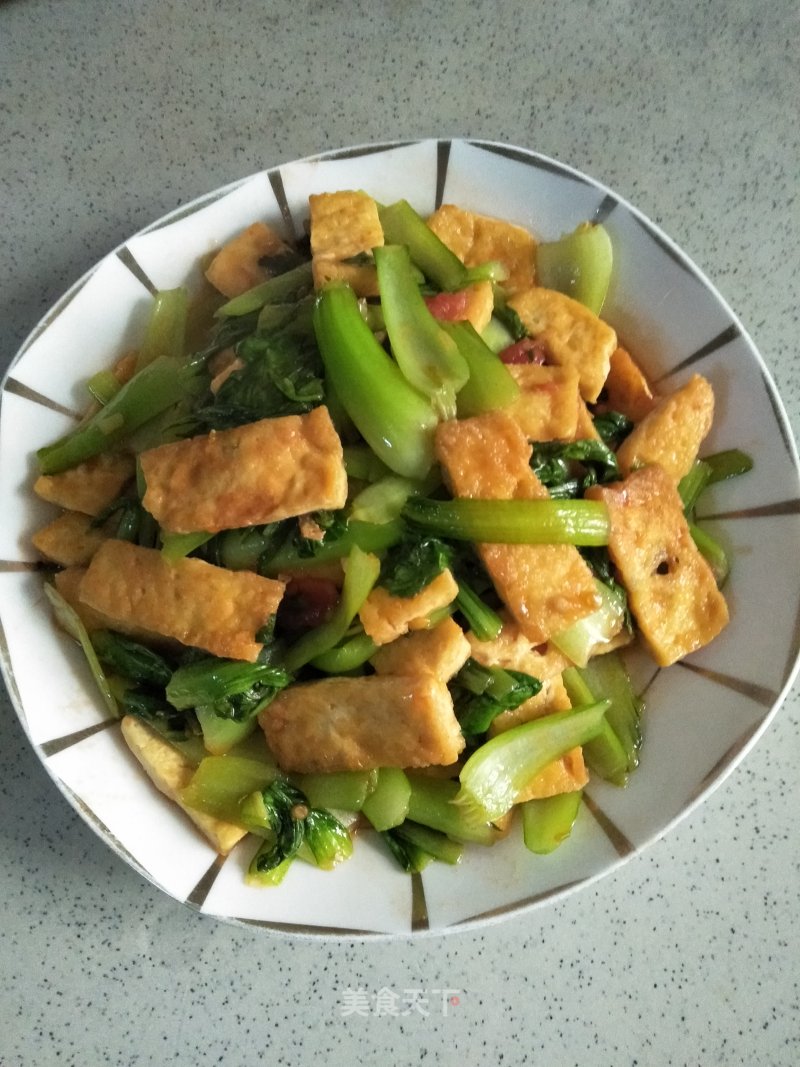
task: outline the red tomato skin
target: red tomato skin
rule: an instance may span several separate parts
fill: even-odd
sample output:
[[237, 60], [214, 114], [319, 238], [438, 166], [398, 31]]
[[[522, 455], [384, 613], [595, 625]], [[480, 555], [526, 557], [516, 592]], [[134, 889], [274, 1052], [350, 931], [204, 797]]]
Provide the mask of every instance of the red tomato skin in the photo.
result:
[[451, 293], [445, 292], [424, 298], [429, 311], [433, 316], [441, 321], [464, 321], [467, 317], [469, 293], [466, 289]]
[[520, 340], [510, 345], [498, 353], [500, 360], [506, 364], [526, 364], [533, 363], [539, 365], [543, 365], [547, 363], [548, 352], [545, 342], [528, 337]]

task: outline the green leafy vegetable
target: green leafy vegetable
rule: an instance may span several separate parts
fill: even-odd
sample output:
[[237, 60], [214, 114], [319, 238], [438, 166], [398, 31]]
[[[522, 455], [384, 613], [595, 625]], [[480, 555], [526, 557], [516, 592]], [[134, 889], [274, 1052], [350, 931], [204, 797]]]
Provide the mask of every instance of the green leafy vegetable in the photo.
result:
[[620, 473], [616, 455], [604, 442], [596, 439], [584, 439], [572, 442], [534, 442], [530, 464], [535, 474], [548, 490], [552, 499], [567, 499], [581, 496], [592, 485], [603, 484], [619, 479]]
[[152, 685], [165, 687], [174, 672], [165, 658], [139, 642], [115, 632], [107, 630], [95, 630], [91, 636], [91, 640], [100, 662], [137, 685]]
[[393, 471], [409, 478], [424, 478], [433, 463], [433, 434], [438, 420], [429, 402], [406, 381], [400, 370], [383, 349], [361, 316], [357, 300], [350, 286], [332, 283], [320, 291], [315, 308], [314, 326], [327, 375], [336, 393], [359, 431], [378, 457]]
[[174, 672], [166, 688], [167, 700], [178, 709], [208, 707], [218, 716], [240, 722], [253, 717], [275, 697], [292, 679], [287, 671], [273, 666], [221, 659], [216, 657], [205, 657], [179, 668]]
[[541, 691], [542, 683], [539, 679], [519, 671], [497, 667], [486, 667], [470, 658], [449, 686], [453, 699], [455, 711], [465, 737], [476, 737], [486, 733], [494, 719], [505, 710], [512, 710]]
[[391, 547], [386, 554], [382, 563], [379, 582], [393, 596], [406, 598], [416, 595], [448, 567], [452, 559], [452, 549], [436, 537], [407, 535], [401, 542]]

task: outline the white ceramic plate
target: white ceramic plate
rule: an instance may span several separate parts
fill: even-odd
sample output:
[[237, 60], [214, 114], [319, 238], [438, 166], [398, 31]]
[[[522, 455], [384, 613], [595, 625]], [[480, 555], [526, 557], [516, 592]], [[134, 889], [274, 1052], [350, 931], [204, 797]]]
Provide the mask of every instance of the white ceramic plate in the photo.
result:
[[[737, 318], [706, 278], [659, 229], [602, 184], [539, 154], [495, 143], [429, 140], [349, 149], [267, 170], [209, 194], [148, 227], [110, 254], [70, 289], [27, 339], [3, 383], [0, 428], [0, 592], [0, 646], [5, 680], [27, 735], [51, 776], [72, 805], [118, 854], [167, 893], [208, 914], [300, 935], [409, 934], [461, 929], [553, 901], [613, 870], [666, 831], [710, 793], [753, 746], [778, 707], [796, 671], [800, 628], [800, 500], [797, 453], [770, 374]], [[66, 430], [83, 404], [83, 382], [125, 349], [142, 330], [152, 290], [197, 281], [197, 260], [255, 219], [264, 218], [290, 235], [302, 232], [309, 192], [361, 187], [385, 203], [404, 196], [425, 214], [444, 200], [516, 222], [551, 240], [588, 218], [604, 222], [615, 246], [616, 272], [604, 314], [655, 381], [670, 390], [698, 370], [712, 381], [718, 402], [714, 427], [704, 451], [741, 447], [755, 458], [754, 474], [711, 489], [702, 501], [709, 526], [730, 550], [735, 565], [726, 591], [733, 619], [719, 640], [680, 664], [661, 672], [643, 658], [633, 665], [647, 700], [642, 764], [625, 791], [593, 782], [570, 841], [548, 858], [527, 853], [517, 833], [490, 850], [469, 847], [458, 869], [434, 863], [420, 876], [404, 876], [370, 834], [360, 835], [352, 859], [329, 874], [296, 863], [278, 889], [249, 889], [242, 880], [253, 844], [243, 842], [226, 861], [219, 860], [181, 812], [153, 789], [100, 704], [78, 650], [53, 629], [29, 536], [50, 514], [31, 494], [34, 450]]]

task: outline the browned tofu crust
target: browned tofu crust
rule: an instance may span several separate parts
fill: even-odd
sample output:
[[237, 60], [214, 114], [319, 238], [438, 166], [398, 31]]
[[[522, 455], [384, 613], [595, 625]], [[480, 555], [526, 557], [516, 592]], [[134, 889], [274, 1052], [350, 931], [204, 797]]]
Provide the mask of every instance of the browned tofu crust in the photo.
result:
[[109, 535], [102, 527], [94, 527], [92, 517], [78, 512], [66, 511], [33, 534], [31, 539], [34, 546], [41, 554], [60, 565], [68, 567], [88, 563], [96, 550]]
[[536, 241], [528, 231], [504, 220], [473, 213], [451, 204], [443, 204], [428, 220], [428, 226], [451, 251], [469, 267], [492, 261], [499, 261], [506, 269], [508, 275], [503, 284], [508, 293], [515, 293], [533, 285], [535, 280]]
[[680, 499], [672, 479], [660, 466], [654, 464], [635, 471], [622, 482], [605, 487], [596, 486], [587, 492], [587, 497], [604, 501], [609, 509], [610, 521], [609, 553], [627, 590], [632, 612], [657, 664], [666, 666], [709, 643], [728, 623], [728, 609], [710, 568], [693, 542]]
[[611, 355], [609, 371], [603, 390], [603, 401], [601, 407], [605, 410], [617, 411], [625, 415], [634, 422], [639, 422], [655, 407], [656, 401], [648, 381], [640, 367], [626, 349], [620, 346]]
[[431, 629], [415, 631], [379, 648], [370, 660], [377, 673], [385, 675], [411, 675], [430, 674], [443, 681], [449, 680], [460, 670], [470, 655], [470, 645], [462, 630], [452, 618], [448, 617]]
[[140, 461], [147, 488], [142, 503], [166, 531], [180, 533], [199, 531], [211, 532], [270, 522], [320, 509], [339, 509], [346, 503], [347, 483], [341, 443], [325, 406], [319, 406], [307, 414], [264, 419], [234, 428], [163, 445], [141, 454]]
[[544, 341], [555, 364], [577, 369], [581, 394], [588, 403], [596, 401], [608, 374], [611, 356], [617, 347], [617, 338], [614, 330], [582, 304], [557, 291], [535, 286], [517, 294], [509, 300], [509, 304], [518, 314], [531, 336]]
[[284, 590], [284, 584], [246, 571], [229, 571], [192, 557], [169, 563], [158, 550], [143, 548], [124, 541], [108, 540], [97, 551], [80, 583], [78, 594], [83, 604], [113, 621], [114, 626], [124, 632], [131, 628], [176, 640], [218, 656], [254, 662], [263, 646], [255, 638], [256, 633], [277, 609]]
[[42, 475], [37, 478], [33, 487], [36, 494], [43, 499], [67, 510], [75, 511], [95, 517], [119, 496], [126, 484], [135, 474], [135, 461], [131, 455], [124, 453], [105, 453], [84, 462], [71, 469], [52, 475]]
[[[479, 552], [498, 593], [530, 642], [537, 645], [598, 608], [595, 582], [589, 567], [572, 545], [536, 545], [480, 544]], [[470, 419], [440, 423], [436, 436], [436, 453], [452, 491], [456, 497], [478, 499], [548, 499], [548, 494], [529, 466], [531, 448], [515, 420], [505, 412], [496, 411]]]
[[451, 603], [458, 595], [458, 586], [450, 570], [446, 568], [418, 593], [409, 597], [396, 597], [380, 586], [372, 590], [359, 611], [359, 616], [366, 633], [378, 645], [384, 645], [413, 629], [427, 629], [427, 617], [433, 612]]
[[220, 292], [229, 298], [236, 297], [271, 277], [270, 271], [263, 266], [263, 261], [271, 257], [277, 257], [290, 252], [289, 247], [277, 233], [264, 223], [256, 222], [225, 244], [206, 269], [206, 278]]
[[696, 374], [681, 388], [661, 398], [624, 441], [618, 450], [617, 455], [621, 470], [626, 474], [639, 467], [658, 462], [676, 483], [691, 469], [701, 444], [711, 428], [714, 410], [714, 396], [712, 387], [704, 377]]
[[386, 767], [420, 767], [454, 762], [465, 745], [446, 684], [430, 675], [416, 677], [372, 675], [352, 678], [333, 677], [293, 686], [283, 691], [258, 717], [268, 743], [282, 770], [305, 773], [328, 772]]
[[548, 441], [554, 439], [571, 440], [575, 438], [577, 428], [579, 396], [577, 371], [573, 368], [553, 366], [543, 366], [532, 364], [509, 365], [508, 369], [520, 388], [520, 395], [503, 409], [516, 420], [526, 438], [532, 441]]
[[516, 799], [517, 804], [533, 799], [539, 799], [576, 791], [583, 788], [589, 782], [589, 775], [585, 764], [582, 747], [576, 747], [544, 768], [528, 785]]
[[188, 758], [141, 720], [132, 716], [125, 716], [121, 723], [121, 732], [131, 751], [155, 785], [161, 792], [180, 806], [219, 853], [226, 856], [245, 835], [246, 831], [241, 827], [193, 809], [184, 804], [181, 798], [181, 792], [191, 781], [196, 768]]
[[343, 190], [330, 193], [312, 194], [309, 199], [312, 269], [315, 288], [320, 288], [329, 281], [336, 280], [348, 282], [359, 297], [379, 295], [376, 268], [372, 262], [359, 263], [360, 256], [370, 256], [373, 248], [385, 244], [376, 202], [363, 191]]

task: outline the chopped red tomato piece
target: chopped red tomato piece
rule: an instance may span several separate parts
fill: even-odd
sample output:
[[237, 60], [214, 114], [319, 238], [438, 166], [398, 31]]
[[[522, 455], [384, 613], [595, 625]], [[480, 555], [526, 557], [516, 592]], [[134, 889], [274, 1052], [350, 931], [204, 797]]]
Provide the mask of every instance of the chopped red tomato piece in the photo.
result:
[[499, 351], [499, 359], [506, 364], [519, 364], [534, 363], [540, 365], [546, 364], [548, 357], [548, 350], [545, 342], [531, 338], [524, 338]]
[[424, 297], [428, 309], [435, 318], [444, 321], [464, 321], [467, 317], [469, 294], [469, 290], [462, 290], [455, 292], [444, 292], [431, 296]]
[[335, 609], [339, 596], [339, 590], [332, 580], [310, 576], [294, 577], [288, 583], [278, 610], [278, 621], [281, 629], [290, 634], [295, 635], [317, 627], [328, 620]]

